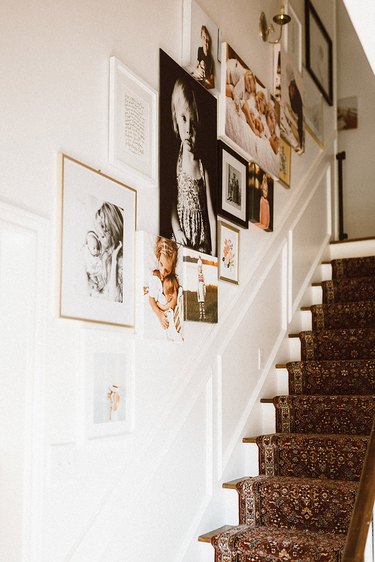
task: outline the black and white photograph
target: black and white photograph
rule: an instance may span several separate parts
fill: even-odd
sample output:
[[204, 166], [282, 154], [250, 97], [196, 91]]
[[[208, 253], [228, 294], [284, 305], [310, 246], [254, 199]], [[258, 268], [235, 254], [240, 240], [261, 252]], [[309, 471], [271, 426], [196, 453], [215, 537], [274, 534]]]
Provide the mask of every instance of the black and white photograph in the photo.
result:
[[136, 192], [123, 184], [65, 155], [62, 155], [62, 242], [61, 269], [61, 316], [93, 321], [125, 325], [133, 325], [134, 319], [134, 242], [136, 223]]
[[159, 111], [160, 123], [160, 160], [159, 164], [160, 186], [160, 234], [182, 245], [210, 255], [216, 255], [216, 226], [217, 204], [216, 187], [217, 165], [216, 144], [217, 130], [216, 126], [217, 112], [216, 99], [179, 65], [160, 49], [160, 90], [159, 97], [160, 107]]
[[226, 218], [244, 228], [248, 229], [247, 202], [247, 174], [248, 162], [222, 141], [218, 141], [219, 199], [218, 214]]

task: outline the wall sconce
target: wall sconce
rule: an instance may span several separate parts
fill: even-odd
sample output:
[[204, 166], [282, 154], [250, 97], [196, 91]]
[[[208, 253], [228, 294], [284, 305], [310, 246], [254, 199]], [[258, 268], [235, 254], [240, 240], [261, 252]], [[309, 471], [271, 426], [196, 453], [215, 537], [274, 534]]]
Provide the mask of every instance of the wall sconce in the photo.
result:
[[279, 25], [279, 37], [275, 40], [268, 40], [269, 33], [274, 33], [275, 29], [272, 23], [268, 25], [266, 16], [264, 12], [260, 13], [259, 24], [259, 29], [260, 35], [264, 42], [266, 41], [272, 44], [276, 44], [280, 42], [282, 35], [282, 27], [287, 24], [291, 21], [291, 17], [285, 13], [285, 1], [283, 0], [281, 4], [281, 8], [280, 13], [275, 15], [273, 18], [274, 22]]

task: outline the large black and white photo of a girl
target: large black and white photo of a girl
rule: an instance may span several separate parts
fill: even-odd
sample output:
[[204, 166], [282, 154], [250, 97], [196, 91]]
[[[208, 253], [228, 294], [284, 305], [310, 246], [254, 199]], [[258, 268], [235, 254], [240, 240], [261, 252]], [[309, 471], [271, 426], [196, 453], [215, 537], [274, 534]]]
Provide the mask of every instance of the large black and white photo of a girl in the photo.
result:
[[61, 259], [61, 316], [73, 318], [131, 326], [134, 322], [135, 296], [135, 266], [136, 191], [115, 180], [64, 155], [63, 160], [62, 254]]
[[160, 234], [180, 244], [210, 255], [216, 255], [216, 99], [204, 89], [184, 70], [167, 55], [160, 51], [160, 176]]

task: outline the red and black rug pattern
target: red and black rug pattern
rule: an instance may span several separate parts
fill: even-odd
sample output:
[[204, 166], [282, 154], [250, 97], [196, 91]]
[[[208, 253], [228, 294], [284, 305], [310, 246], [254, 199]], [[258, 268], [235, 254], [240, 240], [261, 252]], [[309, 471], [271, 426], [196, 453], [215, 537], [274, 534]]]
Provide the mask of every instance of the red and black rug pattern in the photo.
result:
[[344, 545], [375, 413], [375, 256], [332, 260], [332, 280], [322, 283], [322, 304], [311, 306], [312, 329], [300, 333], [301, 360], [287, 363], [289, 394], [274, 397], [276, 433], [256, 437], [259, 455], [259, 476], [246, 477], [235, 482], [239, 500], [239, 525], [217, 534], [211, 540], [215, 550], [215, 562], [341, 562]]

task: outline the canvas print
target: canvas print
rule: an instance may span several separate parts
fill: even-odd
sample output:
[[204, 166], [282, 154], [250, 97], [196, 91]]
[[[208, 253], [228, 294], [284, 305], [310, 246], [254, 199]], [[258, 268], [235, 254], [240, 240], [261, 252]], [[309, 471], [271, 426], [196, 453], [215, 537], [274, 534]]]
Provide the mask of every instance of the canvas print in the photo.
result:
[[134, 253], [136, 221], [136, 192], [123, 184], [65, 155], [62, 155], [62, 224], [61, 293], [60, 314], [65, 317], [132, 326], [134, 322], [134, 307], [135, 303], [134, 290]]
[[220, 63], [217, 57], [219, 30], [215, 23], [206, 14], [195, 0], [184, 0], [183, 25], [183, 65], [193, 77], [207, 89], [214, 93], [220, 88]]
[[239, 284], [239, 250], [240, 230], [229, 224], [218, 220], [219, 257], [219, 278], [234, 284]]
[[293, 60], [282, 47], [280, 51], [281, 87], [280, 110], [280, 127], [282, 135], [287, 141], [290, 146], [300, 155], [304, 152], [305, 143], [304, 114], [303, 98], [304, 94], [303, 89], [303, 80]]
[[160, 152], [160, 234], [181, 244], [206, 254], [216, 255], [216, 179], [217, 167], [216, 144], [216, 120], [217, 114], [216, 99], [182, 68], [165, 53], [160, 50]]
[[143, 332], [145, 337], [168, 341], [183, 342], [183, 315], [184, 311], [183, 304], [183, 248], [174, 241], [163, 237], [143, 232], [139, 234], [140, 246], [143, 257], [142, 292]]
[[278, 177], [279, 169], [279, 141], [280, 137], [279, 118], [279, 104], [269, 91], [228, 44], [223, 43], [222, 66], [221, 106], [219, 126], [219, 133], [233, 148], [241, 153], [244, 158], [256, 161], [259, 165], [274, 177]]
[[358, 127], [358, 98], [354, 96], [338, 100], [337, 112], [337, 116], [338, 130], [354, 129]]
[[249, 208], [249, 215], [250, 221], [260, 228], [268, 232], [273, 232], [273, 202], [274, 182], [272, 177], [255, 163], [251, 163], [249, 170], [249, 199], [250, 203]]
[[197, 252], [188, 248], [183, 248], [183, 276], [185, 320], [201, 322], [214, 323], [218, 323], [218, 259], [214, 257]]

